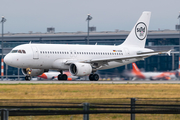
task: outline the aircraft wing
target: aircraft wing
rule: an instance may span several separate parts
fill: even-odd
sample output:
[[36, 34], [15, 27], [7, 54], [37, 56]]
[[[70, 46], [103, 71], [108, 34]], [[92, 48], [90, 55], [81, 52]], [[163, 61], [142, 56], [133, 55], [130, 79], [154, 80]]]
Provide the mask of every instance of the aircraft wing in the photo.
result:
[[120, 61], [124, 60], [137, 58], [135, 59], [143, 59], [150, 56], [155, 55], [162, 54], [166, 53], [166, 54], [170, 55], [171, 50], [167, 51], [157, 52], [147, 52], [149, 53], [143, 52], [136, 54], [138, 55], [124, 56], [116, 57], [104, 58], [96, 59], [82, 60], [68, 60], [64, 63], [66, 64], [70, 64], [75, 62], [88, 63], [104, 62], [117, 61], [122, 62]]
[[96, 62], [100, 62], [103, 61], [101, 62], [106, 61], [106, 62], [113, 61], [117, 61], [121, 60], [134, 59], [134, 58], [139, 59], [143, 59], [150, 56], [155, 55], [162, 54], [166, 53], [166, 54], [170, 55], [171, 50], [168, 51], [156, 52], [145, 53], [147, 52], [138, 53], [140, 54], [136, 55], [126, 56], [118, 57], [104, 58], [96, 59], [92, 59], [86, 62], [91, 62], [89, 63]]

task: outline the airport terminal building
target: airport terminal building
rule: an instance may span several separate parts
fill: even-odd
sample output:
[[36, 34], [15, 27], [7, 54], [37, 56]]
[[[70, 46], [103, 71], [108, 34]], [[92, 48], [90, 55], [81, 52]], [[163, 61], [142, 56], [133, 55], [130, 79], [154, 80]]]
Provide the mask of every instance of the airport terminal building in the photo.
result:
[[[169, 56], [164, 54], [147, 58], [143, 61], [140, 61], [136, 62], [137, 66], [141, 69], [142, 68], [146, 71], [169, 71], [178, 69], [178, 63], [179, 63], [178, 59], [179, 53], [178, 55], [179, 47], [179, 39], [180, 35], [178, 31], [172, 30], [164, 30], [162, 31], [149, 31], [148, 34], [146, 44], [146, 48], [148, 48], [152, 49], [156, 51], [160, 51], [174, 49], [174, 53]], [[27, 44], [31, 42], [31, 44], [35, 43], [50, 44], [87, 44], [87, 32], [62, 32], [58, 33], [49, 31], [51, 32], [43, 33], [31, 33], [33, 32], [27, 33], [5, 33], [3, 39], [3, 51], [4, 55], [11, 51], [12, 48], [18, 45], [23, 44]], [[129, 33], [129, 31], [120, 31], [116, 31], [90, 32], [89, 37], [89, 44], [106, 45], [117, 45], [121, 44], [125, 40]], [[107, 70], [98, 71], [99, 74], [105, 75], [119, 73], [126, 69], [130, 70], [132, 67], [131, 63], [129, 65], [116, 68]], [[18, 74], [18, 70], [19, 69], [4, 65], [4, 75], [16, 75]], [[0, 53], [2, 53], [2, 47], [0, 47]], [[2, 41], [2, 37], [0, 37], [0, 41]], [[20, 71], [19, 74], [23, 74]]]

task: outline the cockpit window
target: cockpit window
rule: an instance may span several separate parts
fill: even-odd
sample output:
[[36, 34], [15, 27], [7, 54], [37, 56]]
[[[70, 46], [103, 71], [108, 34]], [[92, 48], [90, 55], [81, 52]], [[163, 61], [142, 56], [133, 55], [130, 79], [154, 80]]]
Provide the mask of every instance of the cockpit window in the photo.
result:
[[18, 50], [12, 50], [11, 53], [17, 53]]
[[18, 50], [18, 53], [22, 53], [22, 51], [20, 50]]
[[23, 54], [21, 53], [26, 54], [26, 51], [24, 50], [12, 50], [11, 53], [20, 53]]
[[22, 50], [23, 53], [26, 53], [25, 50]]

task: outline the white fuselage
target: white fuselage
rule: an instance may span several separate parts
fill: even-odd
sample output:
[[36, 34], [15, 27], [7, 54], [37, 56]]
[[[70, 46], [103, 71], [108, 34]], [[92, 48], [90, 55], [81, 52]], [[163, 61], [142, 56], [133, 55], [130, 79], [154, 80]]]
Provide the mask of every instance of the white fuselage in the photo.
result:
[[[69, 65], [64, 64], [67, 60], [78, 61], [82, 61], [94, 59], [98, 59], [109, 58], [125, 56], [137, 55], [137, 52], [140, 51], [148, 52], [153, 50], [144, 48], [132, 47], [128, 47], [120, 45], [118, 46], [112, 46], [92, 45], [75, 45], [55, 44], [25, 44], [15, 47], [7, 56], [6, 54], [5, 60], [8, 65], [15, 67], [22, 68], [43, 69], [54, 69], [65, 70], [69, 70]], [[111, 61], [107, 64], [101, 67], [100, 70], [105, 69], [113, 68], [116, 67], [131, 63], [139, 60], [135, 58], [134, 59], [130, 59], [119, 61]], [[25, 50], [26, 53], [11, 52], [14, 50]], [[103, 64], [102, 62], [99, 64]]]

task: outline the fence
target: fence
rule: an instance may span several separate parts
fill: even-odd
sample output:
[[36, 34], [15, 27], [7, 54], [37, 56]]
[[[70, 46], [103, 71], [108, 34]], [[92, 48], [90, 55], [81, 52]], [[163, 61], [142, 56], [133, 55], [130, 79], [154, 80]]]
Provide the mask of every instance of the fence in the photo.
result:
[[79, 114], [83, 114], [83, 119], [85, 120], [89, 120], [89, 114], [103, 114], [112, 113], [127, 114], [131, 114], [131, 120], [135, 120], [135, 114], [180, 114], [180, 99], [138, 99], [134, 98], [128, 99], [120, 99], [116, 98], [118, 99], [81, 99], [65, 100], [67, 99], [61, 100], [63, 99], [57, 100], [25, 100], [27, 99], [21, 100], [20, 99], [10, 100], [6, 99], [2, 100], [1, 98], [0, 102], [1, 120], [8, 120], [9, 115], [10, 116], [24, 116], [55, 115], [62, 115]]

